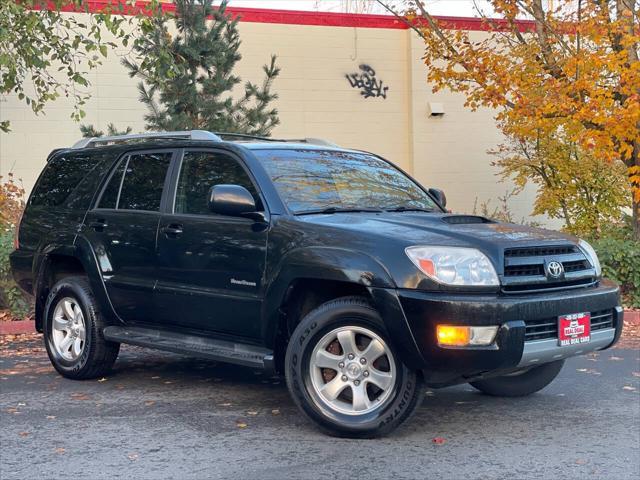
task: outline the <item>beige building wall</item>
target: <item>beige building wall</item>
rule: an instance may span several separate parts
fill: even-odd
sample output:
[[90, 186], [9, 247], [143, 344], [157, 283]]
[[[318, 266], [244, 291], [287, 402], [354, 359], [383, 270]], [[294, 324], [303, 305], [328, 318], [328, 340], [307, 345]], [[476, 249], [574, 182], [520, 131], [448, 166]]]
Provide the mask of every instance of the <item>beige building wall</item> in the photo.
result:
[[[470, 212], [476, 200], [495, 200], [511, 187], [507, 184], [499, 183], [487, 151], [501, 141], [490, 111], [471, 112], [463, 106], [463, 97], [446, 92], [433, 94], [426, 82], [426, 68], [421, 61], [422, 46], [417, 36], [408, 30], [381, 28], [360, 28], [240, 22], [243, 58], [236, 70], [243, 80], [262, 80], [262, 68], [272, 53], [277, 55], [281, 73], [274, 86], [281, 123], [272, 134], [276, 137], [318, 137], [328, 139], [346, 147], [368, 150], [384, 156], [412, 174], [423, 184], [445, 189], [452, 210]], [[67, 99], [61, 99], [47, 105], [46, 114], [37, 116], [13, 95], [0, 101], [0, 120], [11, 120], [12, 133], [0, 135], [0, 174], [5, 175], [10, 171], [23, 180], [25, 187], [30, 191], [51, 149], [71, 145], [80, 138], [79, 125], [69, 118], [73, 107]], [[137, 80], [129, 78], [120, 60], [128, 52], [123, 49], [110, 54], [104, 65], [89, 75], [91, 99], [84, 108], [87, 114], [84, 122], [103, 130], [111, 121], [119, 128], [132, 127], [135, 132], [143, 131], [145, 107], [138, 101]], [[375, 68], [377, 78], [389, 87], [387, 98], [363, 98], [358, 91], [350, 86], [344, 75], [358, 72], [358, 66], [363, 63]], [[528, 216], [531, 210], [532, 192], [526, 192], [511, 202], [518, 218]], [[441, 117], [429, 117], [428, 102], [438, 102], [444, 105], [445, 114]]]

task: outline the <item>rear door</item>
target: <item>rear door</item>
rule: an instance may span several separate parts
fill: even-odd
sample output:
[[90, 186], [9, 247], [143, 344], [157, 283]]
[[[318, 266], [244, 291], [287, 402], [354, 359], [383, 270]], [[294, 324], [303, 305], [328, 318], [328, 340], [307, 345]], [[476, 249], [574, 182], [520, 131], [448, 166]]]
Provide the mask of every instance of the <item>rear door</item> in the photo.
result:
[[88, 213], [85, 220], [84, 231], [93, 246], [109, 296], [116, 312], [123, 320], [131, 322], [151, 322], [154, 317], [153, 289], [156, 281], [156, 238], [165, 186], [172, 160], [176, 150], [153, 150], [127, 154], [119, 160], [105, 186], [95, 208]]
[[158, 304], [158, 318], [168, 326], [180, 326], [241, 336], [260, 337], [260, 313], [266, 256], [268, 225], [247, 218], [215, 214], [208, 210], [207, 198], [210, 187], [219, 184], [232, 184], [244, 186], [253, 194], [258, 210], [263, 210], [263, 201], [254, 181], [240, 159], [222, 150], [185, 150], [175, 182], [175, 203], [167, 206], [171, 212], [162, 216], [158, 236], [158, 283], [156, 289]]

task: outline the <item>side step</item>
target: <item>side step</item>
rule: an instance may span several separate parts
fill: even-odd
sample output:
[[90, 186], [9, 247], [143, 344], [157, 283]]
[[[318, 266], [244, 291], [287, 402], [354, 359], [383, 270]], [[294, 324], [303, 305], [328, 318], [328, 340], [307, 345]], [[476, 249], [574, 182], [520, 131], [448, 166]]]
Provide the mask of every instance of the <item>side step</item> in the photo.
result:
[[261, 369], [271, 372], [275, 370], [272, 351], [264, 348], [221, 340], [154, 329], [137, 327], [117, 326], [109, 326], [103, 329], [103, 336], [110, 341], [129, 344], [211, 359], [219, 361]]

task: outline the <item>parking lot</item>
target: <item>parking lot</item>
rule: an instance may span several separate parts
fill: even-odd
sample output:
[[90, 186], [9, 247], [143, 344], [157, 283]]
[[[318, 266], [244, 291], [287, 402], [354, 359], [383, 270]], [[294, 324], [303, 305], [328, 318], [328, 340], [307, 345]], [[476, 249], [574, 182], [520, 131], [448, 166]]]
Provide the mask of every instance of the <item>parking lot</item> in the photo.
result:
[[50, 365], [37, 334], [2, 341], [0, 365], [0, 476], [3, 480], [31, 478], [171, 478], [182, 479], [217, 478], [275, 479], [292, 478], [515, 478], [636, 478], [640, 473], [640, 351], [632, 349], [616, 349], [569, 360], [555, 383], [530, 398], [504, 399], [483, 396], [467, 385], [427, 392], [422, 406], [411, 422], [387, 438], [372, 440], [334, 439], [319, 433], [294, 407], [283, 380], [246, 369], [123, 345], [113, 373], [106, 378], [79, 383], [61, 378]]

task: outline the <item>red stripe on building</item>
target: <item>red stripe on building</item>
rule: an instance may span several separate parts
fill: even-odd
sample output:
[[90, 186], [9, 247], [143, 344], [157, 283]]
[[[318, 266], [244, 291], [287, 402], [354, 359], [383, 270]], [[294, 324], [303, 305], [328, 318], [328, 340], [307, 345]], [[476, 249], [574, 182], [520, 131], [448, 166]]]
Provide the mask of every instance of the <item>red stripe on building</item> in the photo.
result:
[[[229, 6], [226, 11], [244, 22], [299, 25], [368, 28], [397, 29], [408, 29], [409, 27], [405, 21], [392, 15], [355, 14], [341, 13], [286, 10], [236, 7]], [[99, 13], [109, 9], [112, 13], [122, 12], [127, 15], [133, 15], [141, 13], [148, 13], [149, 1], [136, 1], [135, 6], [123, 4], [120, 8], [118, 0], [88, 0], [85, 8], [77, 8], [72, 5], [61, 9], [67, 12], [76, 12]], [[490, 23], [480, 18], [439, 16], [435, 17], [444, 28], [473, 31], [485, 31], [509, 28], [506, 21], [499, 19], [493, 19]], [[533, 27], [533, 21], [517, 21], [519, 31], [528, 31]], [[176, 8], [173, 3], [162, 3], [162, 9], [166, 12], [175, 12]]]

